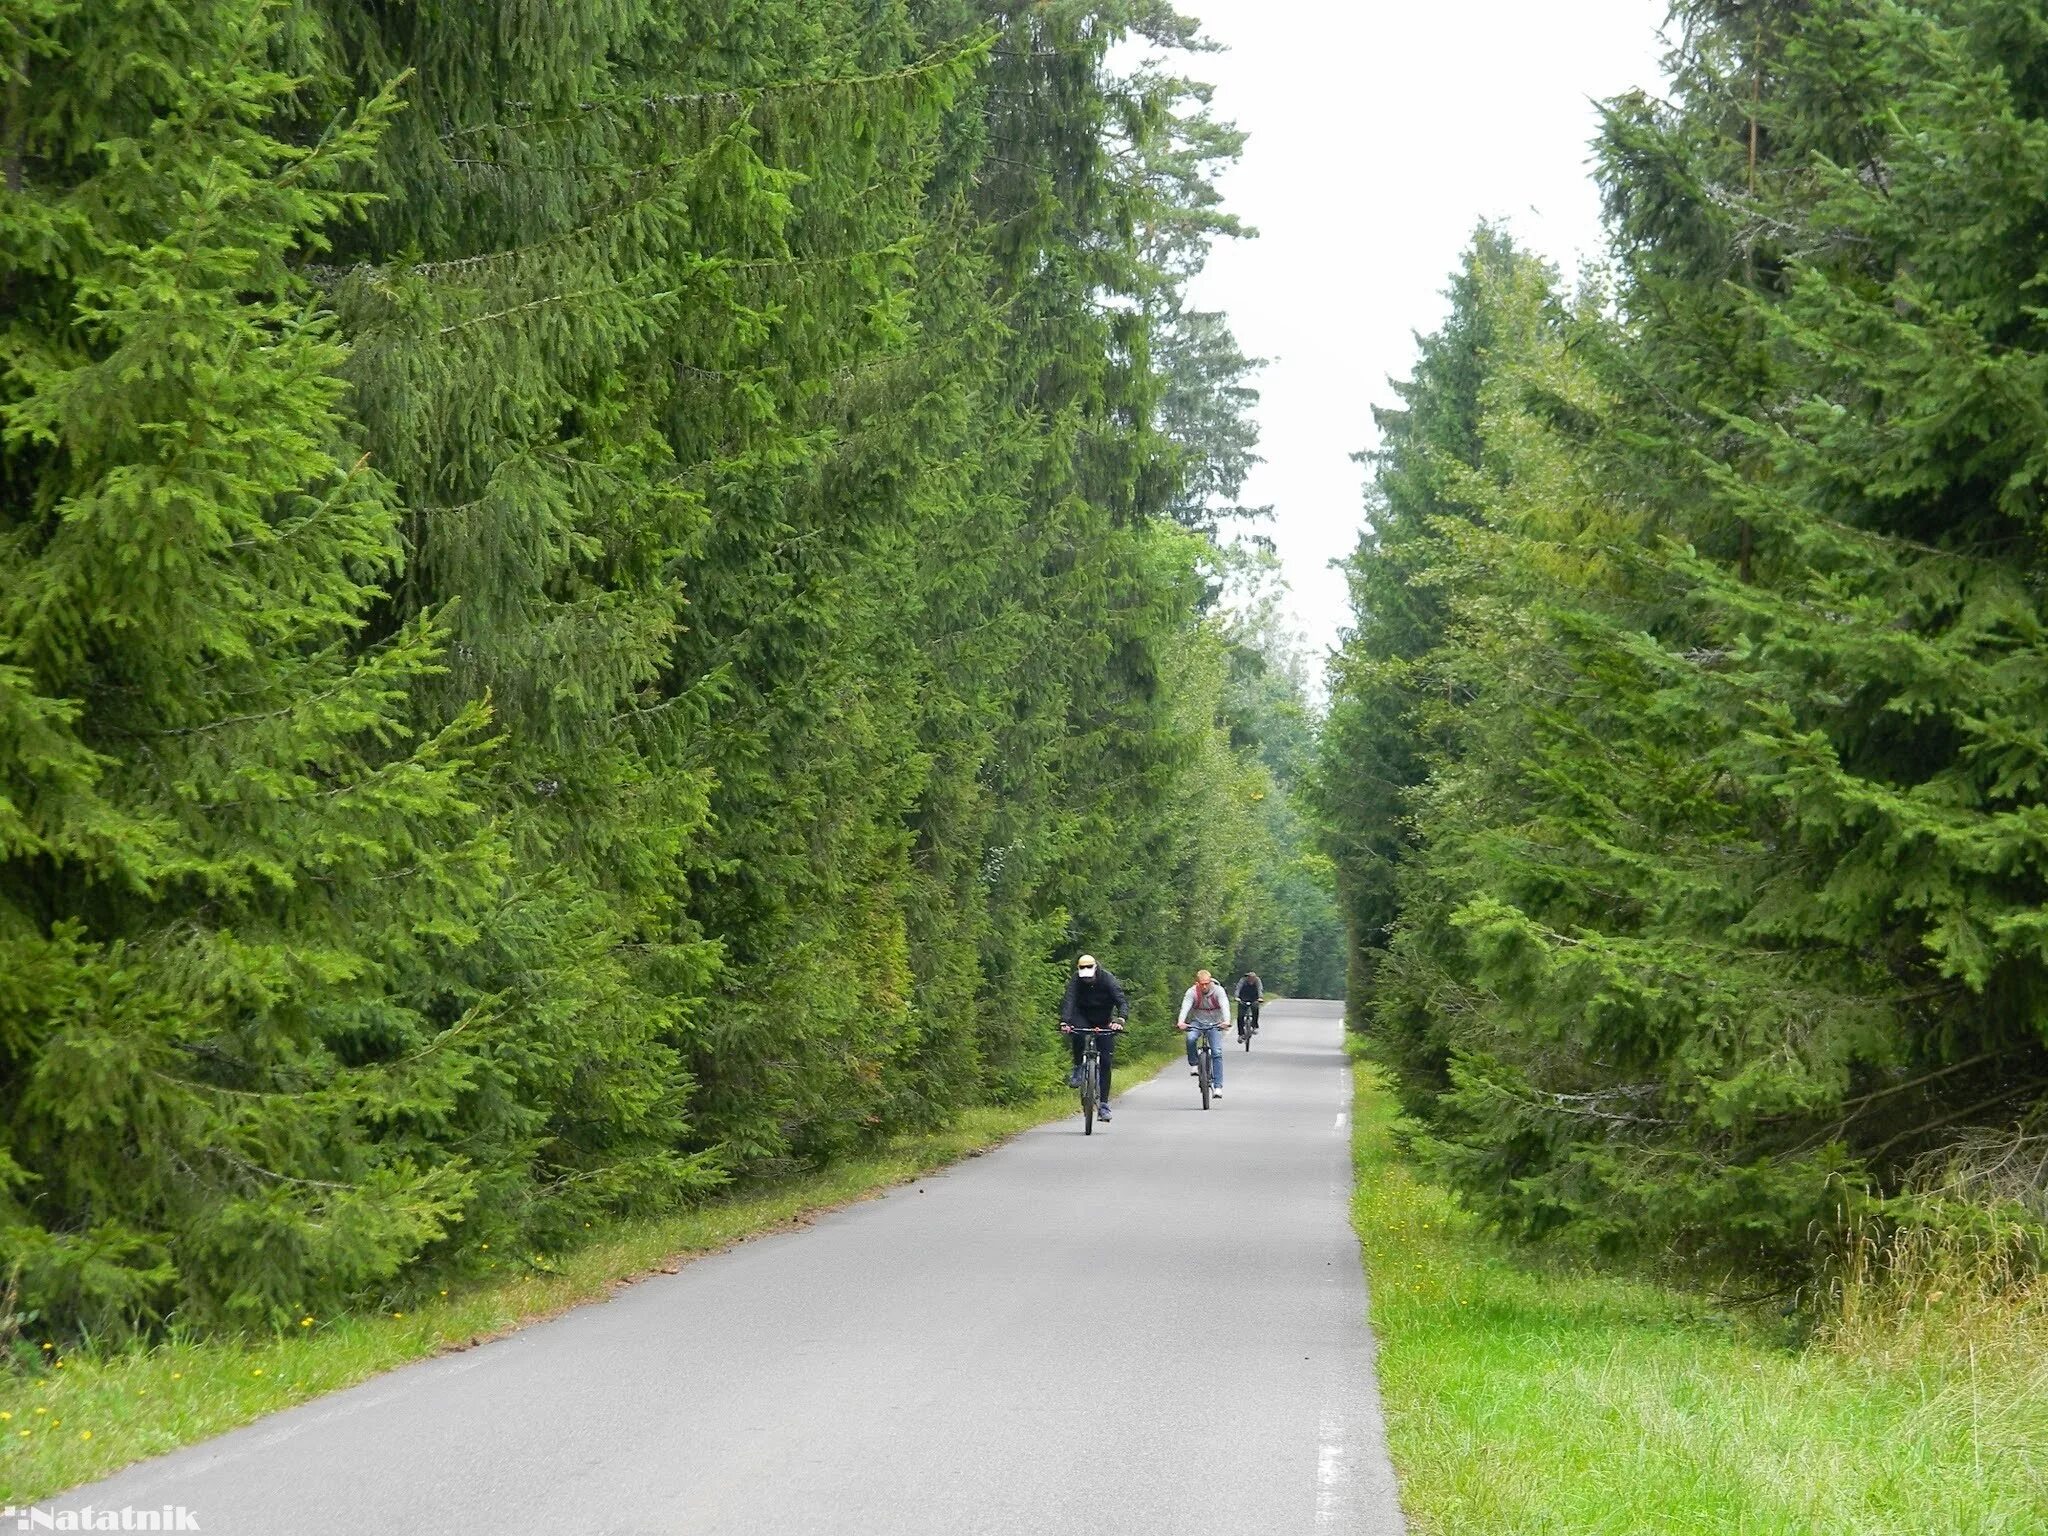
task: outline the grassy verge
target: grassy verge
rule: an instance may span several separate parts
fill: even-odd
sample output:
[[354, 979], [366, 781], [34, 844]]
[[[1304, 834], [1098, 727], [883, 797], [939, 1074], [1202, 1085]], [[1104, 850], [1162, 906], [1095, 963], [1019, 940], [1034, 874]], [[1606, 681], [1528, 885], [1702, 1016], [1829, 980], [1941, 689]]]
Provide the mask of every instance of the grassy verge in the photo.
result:
[[[768, 1190], [725, 1197], [673, 1217], [615, 1226], [573, 1253], [529, 1264], [493, 1282], [447, 1292], [406, 1313], [316, 1318], [290, 1338], [178, 1342], [100, 1357], [74, 1352], [34, 1375], [0, 1374], [0, 1505], [27, 1503], [427, 1356], [464, 1347], [607, 1295], [620, 1283], [815, 1215], [981, 1152], [1037, 1123], [1071, 1112], [1073, 1100], [1064, 1091], [1026, 1105], [969, 1112], [950, 1130], [900, 1140], [886, 1150]], [[1163, 1051], [1132, 1052], [1131, 1068], [1143, 1074]]]
[[1354, 1217], [1364, 1248], [1392, 1450], [1411, 1523], [1428, 1536], [1822, 1536], [2039, 1536], [2048, 1530], [2048, 1353], [2037, 1321], [1914, 1311], [1794, 1350], [1740, 1314], [1653, 1284], [1527, 1263], [1490, 1238], [1397, 1154], [1393, 1102], [1370, 1066], [1359, 1065]]

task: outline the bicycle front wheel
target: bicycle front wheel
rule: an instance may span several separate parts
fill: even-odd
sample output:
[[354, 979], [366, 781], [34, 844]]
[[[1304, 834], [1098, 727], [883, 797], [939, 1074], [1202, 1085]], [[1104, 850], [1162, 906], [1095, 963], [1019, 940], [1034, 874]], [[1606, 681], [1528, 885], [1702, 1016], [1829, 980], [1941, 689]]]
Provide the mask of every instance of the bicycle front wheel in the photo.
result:
[[1091, 1135], [1096, 1120], [1099, 1085], [1098, 1069], [1095, 1059], [1084, 1059], [1082, 1066], [1082, 1080], [1079, 1088], [1085, 1135]]
[[1199, 1056], [1198, 1065], [1198, 1076], [1202, 1105], [1205, 1111], [1210, 1108], [1212, 1089], [1212, 1071], [1210, 1050], [1205, 1041]]

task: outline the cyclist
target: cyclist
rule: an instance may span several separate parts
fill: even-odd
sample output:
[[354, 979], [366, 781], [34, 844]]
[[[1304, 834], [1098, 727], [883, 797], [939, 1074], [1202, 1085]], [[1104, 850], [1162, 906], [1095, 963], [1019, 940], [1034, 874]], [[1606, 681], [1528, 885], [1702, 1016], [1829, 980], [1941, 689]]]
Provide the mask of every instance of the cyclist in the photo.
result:
[[[1060, 1030], [1068, 1035], [1074, 1064], [1068, 1080], [1070, 1087], [1079, 1087], [1084, 1037], [1072, 1032], [1078, 1027], [1124, 1030], [1128, 1009], [1127, 997], [1116, 978], [1098, 964], [1093, 955], [1080, 955], [1067, 987], [1060, 1011]], [[1115, 1039], [1113, 1034], [1099, 1037], [1099, 1097], [1098, 1118], [1106, 1123], [1111, 1119], [1110, 1098]]]
[[1192, 1074], [1197, 1072], [1197, 1033], [1206, 1033], [1212, 1055], [1212, 1093], [1220, 1099], [1223, 1071], [1222, 1033], [1231, 1027], [1230, 1002], [1223, 988], [1215, 982], [1210, 971], [1203, 969], [1197, 971], [1194, 985], [1185, 993], [1179, 1012], [1178, 1026], [1186, 1033], [1187, 1058]]
[[1256, 1033], [1262, 1001], [1262, 983], [1256, 972], [1247, 972], [1236, 987], [1236, 998], [1239, 1006], [1240, 1016], [1248, 1033]]

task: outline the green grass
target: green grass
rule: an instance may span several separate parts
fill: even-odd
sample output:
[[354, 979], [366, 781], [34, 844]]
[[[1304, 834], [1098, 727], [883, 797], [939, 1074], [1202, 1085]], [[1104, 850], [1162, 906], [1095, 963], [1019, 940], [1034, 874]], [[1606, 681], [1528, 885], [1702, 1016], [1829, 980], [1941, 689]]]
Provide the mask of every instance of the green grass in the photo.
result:
[[[1073, 1112], [1073, 1098], [1064, 1091], [1021, 1106], [970, 1111], [950, 1130], [900, 1140], [885, 1150], [764, 1191], [735, 1194], [668, 1218], [613, 1226], [573, 1253], [543, 1258], [507, 1256], [502, 1277], [453, 1290], [402, 1313], [316, 1318], [289, 1337], [175, 1342], [98, 1356], [73, 1351], [36, 1373], [0, 1373], [0, 1505], [21, 1504], [100, 1478], [132, 1462], [187, 1445], [423, 1357], [465, 1347], [610, 1294], [617, 1284], [808, 1218], [980, 1152], [1036, 1124]], [[1130, 1068], [1142, 1074], [1164, 1058], [1166, 1047], [1130, 1051]]]
[[1915, 1311], [1794, 1349], [1742, 1314], [1663, 1286], [1526, 1261], [1491, 1237], [1399, 1155], [1393, 1101], [1370, 1066], [1359, 1065], [1357, 1081], [1354, 1218], [1365, 1252], [1392, 1452], [1412, 1526], [1431, 1536], [1966, 1536], [2039, 1536], [2048, 1531], [2048, 1351], [2037, 1313], [1992, 1322], [1982, 1310], [1949, 1319]]

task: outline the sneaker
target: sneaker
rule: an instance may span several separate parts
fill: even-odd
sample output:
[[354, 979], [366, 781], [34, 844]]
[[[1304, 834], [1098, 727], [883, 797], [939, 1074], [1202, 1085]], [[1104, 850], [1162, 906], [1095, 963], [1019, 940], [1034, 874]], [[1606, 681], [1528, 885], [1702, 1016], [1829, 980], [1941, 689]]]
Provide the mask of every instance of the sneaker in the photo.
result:
[[1220, 1086], [1212, 1086], [1211, 1094], [1212, 1099], [1220, 1099], [1221, 1095], [1221, 1091]]
[[1078, 1067], [1071, 1069], [1066, 1081], [1069, 1088], [1078, 1089], [1081, 1079], [1080, 1070]]
[[1097, 1117], [1102, 1123], [1107, 1123], [1113, 1118], [1110, 1105], [1105, 1102], [1098, 1107]]

